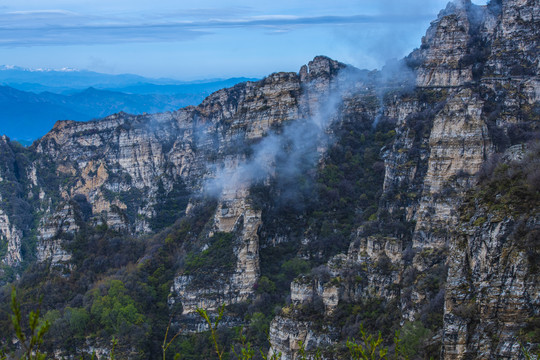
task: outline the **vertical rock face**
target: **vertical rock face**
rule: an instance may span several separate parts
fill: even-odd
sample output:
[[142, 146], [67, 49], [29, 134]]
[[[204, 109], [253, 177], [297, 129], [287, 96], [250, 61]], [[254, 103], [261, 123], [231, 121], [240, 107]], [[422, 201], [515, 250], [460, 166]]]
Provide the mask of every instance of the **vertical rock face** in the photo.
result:
[[55, 265], [67, 263], [71, 259], [71, 255], [63, 248], [63, 242], [62, 235], [68, 234], [73, 235], [81, 228], [77, 224], [75, 218], [75, 211], [70, 203], [66, 203], [61, 209], [57, 209], [53, 216], [48, 216], [45, 221], [41, 224], [39, 231], [39, 238], [41, 239], [37, 249], [37, 257], [38, 261], [51, 261], [51, 263]]
[[6, 248], [3, 261], [6, 265], [11, 266], [15, 266], [22, 260], [21, 255], [21, 248], [22, 232], [15, 227], [15, 226], [11, 224], [8, 216], [0, 210], [0, 233], [2, 234], [3, 246]]
[[197, 308], [203, 308], [210, 311], [215, 310], [224, 304], [228, 305], [245, 301], [250, 298], [259, 276], [259, 238], [257, 232], [261, 222], [261, 212], [250, 205], [248, 199], [248, 190], [244, 188], [224, 191], [214, 216], [212, 232], [221, 232], [238, 234], [234, 246], [234, 253], [237, 260], [233, 270], [223, 278], [203, 284], [194, 285], [192, 276], [181, 275], [175, 279], [171, 292], [178, 295], [168, 301], [172, 304], [179, 300], [182, 304], [183, 315], [194, 314]]
[[[456, 54], [462, 52], [461, 66], [474, 60], [472, 78], [466, 81], [476, 80], [477, 87], [451, 90], [441, 111], [435, 116], [429, 139], [430, 155], [416, 218], [413, 247], [422, 248], [430, 247], [441, 248], [448, 246], [448, 284], [446, 290], [444, 326], [444, 359], [475, 358], [517, 358], [521, 352], [516, 339], [526, 320], [532, 316], [531, 307], [535, 307], [536, 297], [529, 297], [529, 292], [538, 293], [538, 289], [531, 287], [530, 270], [522, 254], [507, 258], [511, 245], [507, 242], [515, 230], [513, 220], [470, 223], [462, 235], [453, 231], [461, 221], [459, 208], [467, 190], [476, 185], [477, 180], [474, 176], [494, 153], [505, 149], [510, 144], [528, 139], [504, 140], [504, 133], [511, 137], [511, 128], [517, 124], [532, 130], [538, 127], [538, 110], [530, 112], [530, 106], [538, 106], [537, 94], [538, 90], [538, 4], [524, 1], [502, 1], [499, 7], [495, 2], [480, 10], [468, 5], [457, 10], [457, 17], [464, 17], [463, 9], [468, 9], [470, 38], [466, 50], [456, 45]], [[495, 98], [486, 94], [500, 93], [498, 111], [492, 112], [492, 105]], [[420, 66], [418, 85], [427, 86], [424, 69]], [[424, 40], [433, 35], [433, 26]], [[502, 55], [508, 51], [513, 51], [514, 55]], [[535, 220], [528, 220], [534, 229]], [[442, 66], [446, 75], [446, 61]], [[427, 50], [428, 63], [430, 54]]]
[[[382, 268], [375, 266], [370, 275], [357, 273], [363, 280], [361, 293], [374, 299], [398, 297], [402, 320], [418, 321], [423, 311], [442, 305], [445, 289], [446, 266], [449, 266], [444, 311], [444, 332], [441, 323], [436, 337], [442, 342], [444, 359], [487, 358], [519, 358], [520, 350], [516, 339], [529, 320], [536, 316], [538, 285], [524, 253], [514, 249], [510, 240], [516, 231], [516, 219], [497, 219], [481, 213], [458, 233], [454, 231], [462, 221], [461, 204], [467, 193], [477, 186], [477, 174], [494, 154], [502, 152], [511, 145], [528, 141], [528, 135], [514, 135], [515, 127], [526, 128], [532, 133], [538, 129], [538, 2], [512, 1], [492, 2], [489, 6], [479, 7], [465, 1], [450, 3], [431, 26], [422, 42], [422, 47], [407, 58], [408, 63], [416, 69], [416, 95], [385, 100], [383, 115], [396, 121], [396, 136], [391, 149], [382, 149], [386, 169], [381, 206], [392, 217], [413, 228], [412, 237], [387, 242], [367, 237], [357, 260], [357, 267], [380, 262], [380, 249], [392, 248], [393, 252], [384, 255], [395, 270], [394, 277], [385, 279]], [[292, 359], [298, 351], [293, 343], [307, 317], [286, 307], [283, 313], [273, 321], [271, 328], [273, 351], [280, 351]], [[324, 298], [325, 284], [302, 277], [291, 284], [291, 301], [298, 306], [317, 303], [317, 298]], [[335, 322], [328, 311], [329, 305], [359, 302], [348, 290], [355, 282], [342, 278], [336, 300], [330, 297], [322, 302], [327, 324]], [[421, 274], [444, 274], [437, 291], [426, 289], [425, 277]], [[529, 230], [538, 228], [535, 216], [525, 222]], [[517, 54], [506, 57], [503, 53], [511, 51]], [[287, 337], [284, 329], [291, 329], [291, 336]], [[352, 246], [347, 256], [340, 256], [351, 259]], [[340, 269], [350, 269], [349, 265], [341, 265]]]
[[429, 139], [429, 146], [431, 150], [428, 162], [427, 172], [424, 179], [424, 186], [422, 196], [416, 218], [416, 224], [414, 242], [413, 247], [443, 247], [448, 239], [446, 229], [448, 225], [457, 222], [457, 204], [464, 191], [471, 186], [472, 175], [476, 174], [484, 162], [493, 151], [486, 123], [482, 118], [482, 103], [470, 89], [464, 89], [450, 97], [442, 110], [435, 116]]
[[[540, 301], [538, 287], [538, 272], [536, 267], [538, 234], [540, 230], [540, 218], [538, 196], [525, 187], [523, 193], [509, 195], [528, 175], [527, 170], [538, 166], [538, 150], [528, 153], [521, 152], [517, 160], [508, 160], [509, 173], [496, 173], [481, 186], [480, 195], [470, 195], [462, 210], [462, 225], [455, 230], [450, 245], [453, 257], [449, 258], [449, 268], [445, 308], [444, 334], [445, 338], [444, 357], [448, 359], [481, 358], [514, 359], [521, 355], [521, 341], [516, 335], [527, 333], [531, 321], [538, 317]], [[514, 154], [506, 158], [515, 158], [515, 149], [510, 148]], [[504, 186], [496, 186], [504, 180]]]
[[[536, 315], [539, 304], [537, 285], [538, 277], [527, 258], [525, 250], [513, 248], [507, 241], [515, 231], [514, 219], [505, 219], [501, 222], [491, 217], [480, 226], [467, 228], [466, 233], [458, 237], [451, 247], [452, 254], [461, 254], [450, 259], [445, 310], [445, 340], [444, 355], [446, 359], [483, 358], [514, 359], [521, 354], [520, 344], [516, 335], [527, 326], [527, 320]], [[530, 220], [529, 226], [539, 228], [539, 218]]]
[[540, 14], [540, 6], [537, 1], [531, 0], [505, 0], [493, 6], [494, 10], [501, 13], [491, 43], [491, 53], [486, 65], [488, 74], [494, 77], [514, 76], [519, 77], [527, 77], [538, 74], [539, 61], [538, 56], [539, 36]]
[[218, 207], [215, 218], [217, 231], [230, 232], [237, 228], [241, 228], [240, 233], [241, 244], [238, 246], [237, 255], [238, 261], [233, 275], [231, 279], [232, 286], [237, 290], [240, 301], [245, 301], [252, 295], [254, 287], [259, 277], [259, 243], [258, 230], [261, 224], [261, 211], [253, 208], [246, 199], [248, 196], [248, 190], [244, 189], [231, 193], [225, 192], [222, 197], [223, 200]]
[[475, 24], [476, 17], [471, 16], [473, 11], [480, 11], [468, 1], [456, 1], [449, 4], [445, 10], [440, 13], [438, 19], [432, 23], [426, 35], [422, 40], [421, 56], [425, 59], [418, 69], [417, 85], [423, 87], [436, 87], [461, 86], [472, 80], [472, 64], [463, 67], [462, 61], [469, 49], [470, 30]]
[[[9, 267], [15, 267], [22, 261], [21, 246], [24, 235], [24, 231], [28, 229], [28, 223], [29, 219], [28, 215], [28, 204], [24, 198], [23, 189], [20, 182], [25, 175], [22, 166], [17, 157], [17, 151], [5, 135], [0, 138], [0, 157], [2, 161], [0, 163], [0, 257], [3, 264]], [[0, 274], [4, 270], [0, 268]]]

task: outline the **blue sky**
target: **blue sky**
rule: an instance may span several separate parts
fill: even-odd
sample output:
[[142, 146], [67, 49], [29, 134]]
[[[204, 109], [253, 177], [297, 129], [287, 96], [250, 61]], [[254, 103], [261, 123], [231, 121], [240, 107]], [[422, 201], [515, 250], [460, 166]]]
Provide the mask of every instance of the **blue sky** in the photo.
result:
[[[260, 77], [276, 71], [294, 71], [317, 55], [325, 55], [357, 67], [370, 69], [380, 67], [388, 58], [400, 58], [418, 45], [429, 24], [446, 4], [448, 0], [274, 0], [270, 1], [236, 0], [3, 0], [0, 4], [0, 63], [35, 68], [76, 68], [108, 73], [132, 73], [153, 77], [169, 77], [186, 80], [206, 78], [241, 76]], [[484, 4], [486, 0], [477, 0], [476, 4]]]

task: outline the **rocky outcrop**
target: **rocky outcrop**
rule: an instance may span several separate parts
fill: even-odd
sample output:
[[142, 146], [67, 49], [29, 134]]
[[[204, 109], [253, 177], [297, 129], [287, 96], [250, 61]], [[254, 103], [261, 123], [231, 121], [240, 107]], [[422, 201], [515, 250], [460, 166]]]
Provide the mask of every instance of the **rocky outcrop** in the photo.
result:
[[[183, 315], [195, 313], [197, 308], [203, 308], [209, 311], [214, 311], [224, 304], [227, 305], [247, 301], [253, 293], [253, 289], [259, 277], [259, 240], [257, 231], [261, 223], [261, 216], [260, 211], [254, 210], [246, 200], [248, 194], [246, 189], [224, 192], [222, 199], [215, 213], [213, 231], [218, 232], [234, 233], [237, 237], [234, 241], [234, 253], [237, 260], [233, 271], [219, 279], [213, 279], [208, 283], [193, 285], [194, 276], [180, 275], [175, 280], [170, 292], [176, 295], [168, 300], [171, 305], [178, 301], [182, 302]], [[208, 235], [212, 237], [212, 232]]]
[[424, 59], [418, 70], [417, 85], [423, 87], [448, 87], [463, 86], [468, 82], [472, 81], [472, 64], [463, 65], [462, 61], [469, 50], [470, 32], [471, 28], [475, 26], [474, 22], [479, 20], [481, 9], [472, 5], [469, 1], [459, 0], [448, 4], [447, 8], [440, 13], [438, 19], [432, 23], [421, 44], [420, 54], [413, 54]]
[[[300, 344], [304, 345], [306, 351], [312, 351], [318, 348], [333, 347], [340, 339], [340, 329], [335, 326], [337, 320], [335, 312], [339, 305], [355, 303], [377, 299], [387, 302], [394, 300], [399, 295], [396, 289], [401, 280], [402, 256], [402, 243], [395, 238], [367, 237], [352, 242], [347, 254], [340, 254], [331, 259], [327, 265], [314, 269], [311, 274], [299, 277], [291, 283], [291, 305], [282, 309], [281, 314], [272, 321], [269, 334], [272, 347], [269, 354], [281, 353], [283, 359], [294, 359], [298, 357]], [[316, 316], [316, 321], [311, 319]]]
[[[27, 222], [31, 220], [28, 204], [25, 198], [21, 184], [21, 179], [24, 178], [24, 170], [18, 160], [17, 153], [21, 148], [14, 148], [14, 146], [6, 136], [1, 136], [0, 139], [0, 240], [0, 257], [2, 265], [10, 267], [17, 267], [22, 260], [22, 256], [21, 249], [24, 236], [29, 227]], [[0, 269], [0, 274], [4, 272]]]
[[413, 247], [441, 247], [447, 242], [446, 231], [447, 226], [457, 221], [457, 205], [465, 190], [470, 188], [473, 177], [493, 151], [487, 126], [482, 117], [482, 103], [468, 88], [454, 94], [448, 99], [444, 108], [435, 116], [429, 138], [430, 153], [427, 172], [425, 176], [422, 196], [416, 216], [416, 224]]
[[333, 344], [336, 338], [335, 329], [327, 328], [319, 329], [319, 331], [314, 330], [315, 326], [313, 322], [307, 321], [296, 321], [287, 317], [287, 314], [294, 311], [289, 308], [283, 310], [285, 316], [281, 315], [274, 318], [270, 326], [269, 336], [272, 341], [272, 346], [269, 351], [268, 357], [280, 355], [282, 360], [290, 360], [299, 359], [299, 351], [302, 347], [305, 351], [310, 352]]
[[[535, 0], [507, 0], [499, 2], [494, 2], [491, 5], [492, 12], [501, 13], [497, 20], [497, 24], [494, 28], [494, 34], [491, 40], [491, 50], [490, 55], [486, 63], [486, 76], [495, 78], [508, 77], [520, 78], [525, 80], [538, 74], [539, 61], [538, 56], [539, 36], [540, 14], [540, 5]], [[488, 24], [494, 22], [492, 19]]]
[[9, 266], [15, 266], [22, 260], [21, 255], [21, 249], [22, 231], [18, 230], [15, 226], [11, 224], [8, 216], [0, 209], [0, 232], [2, 235], [3, 246], [5, 246], [5, 252], [3, 260], [4, 263]]
[[[519, 195], [509, 193], [520, 186], [521, 176], [526, 177], [530, 164], [538, 164], [537, 152], [518, 155], [513, 151], [504, 158], [510, 159], [508, 167], [521, 174], [517, 176], [510, 172], [493, 174], [493, 178], [485, 180], [480, 189], [485, 195], [470, 195], [461, 212], [461, 226], [453, 232], [450, 251], [454, 255], [449, 258], [449, 268], [445, 306], [444, 337], [444, 359], [482, 358], [515, 359], [523, 356], [521, 346], [528, 346], [525, 342], [527, 330], [539, 315], [538, 276], [535, 261], [538, 249], [535, 245], [540, 229], [540, 214], [538, 210], [538, 195], [526, 190]], [[496, 186], [504, 181], [504, 187]]]

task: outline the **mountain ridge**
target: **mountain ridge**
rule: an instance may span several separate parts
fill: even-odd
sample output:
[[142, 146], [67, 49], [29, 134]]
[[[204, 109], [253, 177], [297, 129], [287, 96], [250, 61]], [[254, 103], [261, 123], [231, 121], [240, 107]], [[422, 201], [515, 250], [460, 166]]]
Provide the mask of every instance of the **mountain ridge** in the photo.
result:
[[[179, 85], [160, 85], [144, 83], [138, 83], [122, 88], [102, 89], [91, 87], [78, 91], [71, 88], [67, 94], [45, 91], [38, 93], [21, 90], [11, 86], [0, 86], [0, 104], [4, 110], [0, 116], [0, 122], [2, 126], [2, 133], [7, 135], [16, 140], [34, 140], [44, 135], [57, 120], [68, 119], [79, 121], [85, 121], [102, 117], [115, 112], [123, 111], [137, 114], [177, 110], [178, 108], [199, 103], [212, 92], [216, 91], [226, 86], [230, 86], [242, 81], [251, 80], [246, 78], [232, 78], [230, 79], [199, 83], [191, 83]], [[44, 89], [50, 90], [45, 85]]]

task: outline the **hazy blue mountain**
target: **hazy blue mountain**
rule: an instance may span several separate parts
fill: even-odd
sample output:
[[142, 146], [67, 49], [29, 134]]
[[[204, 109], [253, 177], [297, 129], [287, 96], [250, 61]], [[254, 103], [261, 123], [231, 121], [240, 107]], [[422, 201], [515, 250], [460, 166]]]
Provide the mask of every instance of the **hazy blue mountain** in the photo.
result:
[[22, 142], [36, 139], [49, 131], [57, 120], [70, 120], [85, 121], [122, 111], [135, 114], [176, 110], [185, 106], [198, 104], [207, 96], [213, 92], [223, 88], [230, 87], [240, 82], [257, 79], [242, 78], [197, 80], [189, 82], [163, 78], [153, 79], [131, 74], [111, 75], [89, 71], [69, 70], [33, 70], [8, 66], [0, 66], [0, 133]]
[[[209, 94], [220, 89], [233, 86], [238, 83], [246, 81], [255, 81], [258, 79], [250, 78], [242, 78], [219, 79], [204, 81], [192, 82], [181, 84], [167, 84], [143, 83], [139, 83], [126, 86], [112, 87], [105, 87], [102, 89], [107, 90], [116, 91], [133, 94], [203, 94]], [[96, 88], [100, 88], [98, 85]]]
[[[141, 84], [138, 88], [140, 92], [145, 89], [154, 90], [154, 94], [145, 94], [135, 93], [134, 89], [131, 94], [113, 91], [90, 88], [70, 94], [59, 94], [48, 92], [35, 93], [27, 91], [23, 91], [7, 86], [0, 86], [0, 134], [7, 134], [10, 138], [24, 142], [37, 139], [50, 130], [57, 120], [69, 120], [84, 121], [102, 117], [121, 111], [134, 114], [150, 113], [176, 110], [183, 107], [200, 103], [208, 94], [224, 86], [217, 82], [212, 84], [195, 84], [191, 93], [187, 90], [183, 93], [171, 94], [172, 89], [168, 86], [162, 86], [151, 84]], [[232, 83], [238, 82], [231, 79]]]
[[0, 85], [9, 86], [22, 91], [64, 93], [71, 93], [91, 87], [102, 90], [110, 90], [129, 93], [142, 94], [158, 93], [163, 94], [189, 94], [207, 91], [212, 92], [222, 88], [231, 86], [240, 82], [257, 79], [245, 78], [217, 79], [210, 79], [191, 81], [183, 81], [166, 78], [155, 79], [131, 74], [112, 75], [83, 70], [33, 70], [16, 67], [0, 66]]
[[112, 75], [83, 70], [34, 70], [17, 67], [0, 66], [0, 83], [5, 85], [20, 84], [26, 84], [30, 85], [35, 84], [53, 88], [66, 88], [73, 89], [78, 88], [83, 89], [92, 86], [100, 85], [105, 86], [126, 86], [132, 84], [144, 82], [149, 82], [159, 84], [179, 84], [183, 82], [171, 79], [150, 79], [138, 75], [128, 74]]

